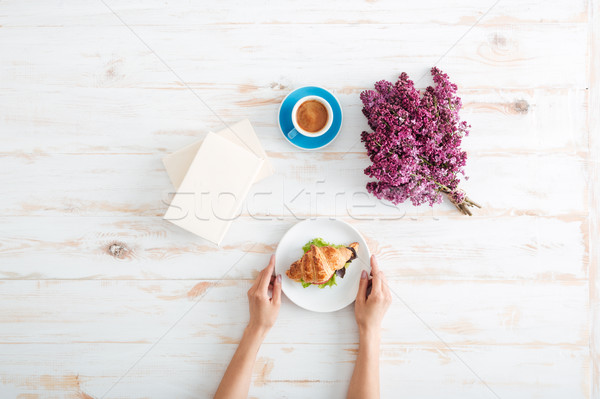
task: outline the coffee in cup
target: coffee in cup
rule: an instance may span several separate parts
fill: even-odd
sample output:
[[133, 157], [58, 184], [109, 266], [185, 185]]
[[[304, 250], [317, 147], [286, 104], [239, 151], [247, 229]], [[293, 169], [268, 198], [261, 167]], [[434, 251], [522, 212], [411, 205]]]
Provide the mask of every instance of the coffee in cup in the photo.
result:
[[311, 133], [319, 132], [327, 123], [329, 115], [325, 106], [320, 102], [316, 100], [309, 100], [302, 103], [299, 107], [297, 113], [297, 121], [299, 126], [305, 131]]
[[322, 135], [328, 131], [332, 124], [333, 120], [333, 112], [329, 103], [319, 96], [307, 96], [297, 101], [292, 111], [292, 121], [294, 128], [287, 135], [289, 139], [292, 139], [299, 133], [307, 137], [317, 137]]

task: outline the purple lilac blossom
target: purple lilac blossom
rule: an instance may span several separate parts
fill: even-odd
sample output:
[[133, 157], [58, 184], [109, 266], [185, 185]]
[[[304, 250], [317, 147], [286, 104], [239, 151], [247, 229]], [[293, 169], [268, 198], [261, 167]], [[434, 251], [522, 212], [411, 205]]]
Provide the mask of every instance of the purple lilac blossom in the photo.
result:
[[467, 135], [470, 127], [466, 122], [460, 120], [459, 113], [462, 106], [461, 100], [456, 94], [457, 86], [450, 81], [447, 75], [434, 66], [431, 70], [435, 87], [429, 86], [421, 93], [416, 89], [406, 73], [402, 73], [395, 84], [384, 80], [375, 83], [374, 90], [366, 90], [360, 94], [363, 105], [363, 113], [367, 119], [372, 132], [362, 131], [361, 138], [372, 164], [363, 171], [368, 176], [375, 179], [367, 184], [367, 190], [378, 198], [388, 200], [397, 205], [409, 199], [415, 206], [427, 203], [431, 205], [442, 202], [442, 192], [446, 193], [454, 203], [461, 203], [465, 197], [464, 191], [457, 189], [460, 182], [458, 175], [463, 174], [467, 156], [460, 148], [463, 136]]

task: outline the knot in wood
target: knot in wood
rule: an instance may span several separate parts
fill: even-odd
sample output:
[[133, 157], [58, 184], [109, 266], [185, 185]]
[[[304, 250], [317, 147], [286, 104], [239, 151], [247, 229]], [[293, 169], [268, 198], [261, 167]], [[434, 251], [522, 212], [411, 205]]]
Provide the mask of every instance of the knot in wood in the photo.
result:
[[125, 244], [118, 242], [114, 242], [108, 245], [107, 251], [110, 255], [118, 259], [124, 259], [129, 251]]
[[513, 104], [514, 109], [517, 113], [524, 114], [528, 112], [529, 106], [528, 102], [525, 100], [518, 100]]

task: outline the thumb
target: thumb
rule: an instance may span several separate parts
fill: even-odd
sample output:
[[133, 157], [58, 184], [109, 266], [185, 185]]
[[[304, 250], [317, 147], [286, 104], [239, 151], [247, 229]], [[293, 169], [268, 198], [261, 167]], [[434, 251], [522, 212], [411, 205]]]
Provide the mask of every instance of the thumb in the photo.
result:
[[366, 299], [366, 295], [368, 283], [368, 274], [366, 270], [362, 270], [361, 277], [359, 285], [358, 293], [356, 298], [357, 302], [364, 302]]
[[281, 297], [281, 285], [282, 279], [281, 274], [278, 274], [275, 279], [273, 285], [272, 299], [273, 303], [278, 304], [280, 303]]

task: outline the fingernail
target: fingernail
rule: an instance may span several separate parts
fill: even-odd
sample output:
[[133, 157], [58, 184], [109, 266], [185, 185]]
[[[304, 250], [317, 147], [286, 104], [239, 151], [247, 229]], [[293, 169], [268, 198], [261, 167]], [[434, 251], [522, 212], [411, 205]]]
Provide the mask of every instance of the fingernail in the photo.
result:
[[277, 283], [281, 283], [282, 278], [281, 274], [278, 274], [276, 278]]
[[361, 275], [361, 279], [367, 279], [368, 276], [366, 270], [363, 270]]

